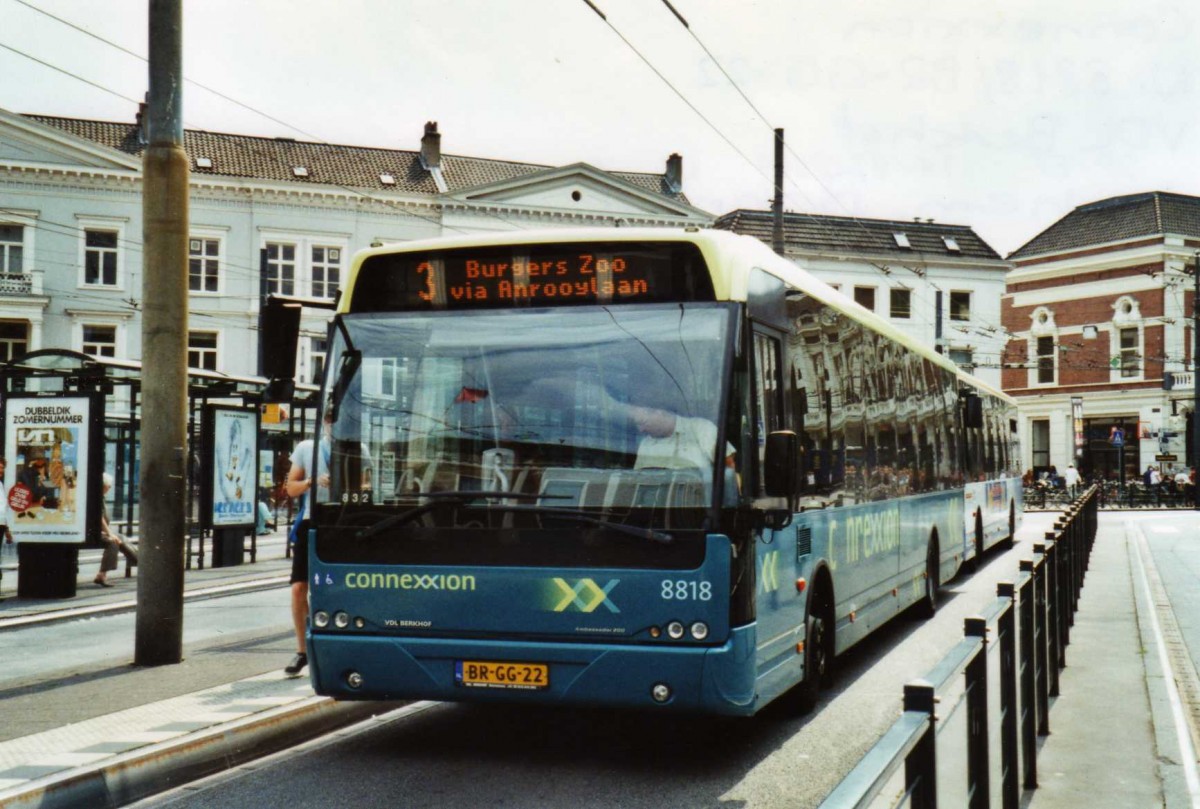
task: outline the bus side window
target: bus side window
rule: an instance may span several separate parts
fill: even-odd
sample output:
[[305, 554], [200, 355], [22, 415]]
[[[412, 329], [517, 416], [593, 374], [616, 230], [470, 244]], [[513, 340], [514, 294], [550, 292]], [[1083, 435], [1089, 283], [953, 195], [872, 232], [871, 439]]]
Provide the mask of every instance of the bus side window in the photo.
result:
[[[763, 469], [767, 434], [773, 431], [783, 429], [783, 387], [781, 383], [781, 347], [778, 337], [755, 330], [754, 337], [754, 382], [756, 443], [757, 447], [756, 465], [759, 470]], [[755, 492], [761, 495], [765, 489], [760, 471], [755, 487]]]

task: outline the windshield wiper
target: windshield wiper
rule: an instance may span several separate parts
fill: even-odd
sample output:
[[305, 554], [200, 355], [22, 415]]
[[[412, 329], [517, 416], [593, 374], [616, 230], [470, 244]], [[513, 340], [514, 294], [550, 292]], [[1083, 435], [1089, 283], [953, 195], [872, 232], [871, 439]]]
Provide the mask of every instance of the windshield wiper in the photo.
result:
[[529, 500], [563, 498], [568, 495], [543, 495], [503, 491], [450, 490], [435, 492], [423, 493], [418, 496], [431, 500], [400, 513], [385, 518], [379, 522], [360, 531], [355, 537], [359, 539], [369, 538], [395, 525], [410, 521], [446, 504], [465, 504], [476, 499], [506, 499]]
[[504, 511], [534, 513], [563, 518], [599, 526], [632, 536], [657, 542], [663, 544], [668, 544], [674, 541], [674, 537], [668, 533], [649, 528], [613, 522], [596, 517], [587, 512], [570, 509], [561, 509], [549, 506], [532, 505], [528, 506], [516, 505], [502, 505], [497, 508]]
[[[570, 495], [533, 494], [498, 491], [446, 491], [423, 494], [422, 497], [431, 498], [431, 501], [387, 518], [359, 532], [356, 538], [364, 539], [375, 535], [393, 526], [407, 522], [444, 505], [463, 505], [480, 498], [526, 500], [571, 499]], [[535, 513], [596, 525], [631, 536], [664, 544], [672, 543], [675, 539], [671, 534], [653, 529], [613, 522], [596, 517], [585, 511], [538, 505], [489, 504], [483, 508], [497, 511]]]

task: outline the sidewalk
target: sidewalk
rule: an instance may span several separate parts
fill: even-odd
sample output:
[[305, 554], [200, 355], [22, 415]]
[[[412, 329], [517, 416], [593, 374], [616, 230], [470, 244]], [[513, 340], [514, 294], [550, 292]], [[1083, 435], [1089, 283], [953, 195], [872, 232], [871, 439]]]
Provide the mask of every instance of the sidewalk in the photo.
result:
[[[51, 681], [0, 684], [0, 807], [102, 807], [122, 805], [381, 713], [392, 707], [373, 703], [337, 703], [313, 694], [307, 678], [286, 679], [281, 671], [294, 645], [288, 632], [260, 643], [219, 649], [220, 654], [190, 653], [181, 664], [149, 668], [111, 667], [67, 673]], [[105, 614], [136, 609], [137, 577], [125, 578], [123, 566], [108, 575], [114, 587], [104, 589], [91, 582], [99, 567], [99, 550], [80, 554], [77, 597], [68, 599], [38, 600], [16, 598], [16, 555], [5, 552], [0, 608], [0, 634], [50, 622], [89, 619]], [[259, 537], [257, 563], [184, 572], [185, 604], [228, 593], [272, 588], [285, 600], [291, 560], [284, 557], [284, 535], [280, 533]]]
[[1099, 528], [1066, 653], [1067, 667], [1060, 673], [1060, 696], [1052, 701], [1049, 717], [1050, 735], [1043, 740], [1037, 759], [1039, 788], [1028, 795], [1028, 809], [1075, 809], [1082, 806], [1140, 809], [1190, 806], [1179, 773], [1180, 756], [1173, 734], [1164, 730], [1171, 721], [1160, 695], [1163, 674], [1157, 665], [1156, 640], [1145, 623], [1152, 608], [1141, 586], [1136, 543], [1119, 514], [1100, 513]]

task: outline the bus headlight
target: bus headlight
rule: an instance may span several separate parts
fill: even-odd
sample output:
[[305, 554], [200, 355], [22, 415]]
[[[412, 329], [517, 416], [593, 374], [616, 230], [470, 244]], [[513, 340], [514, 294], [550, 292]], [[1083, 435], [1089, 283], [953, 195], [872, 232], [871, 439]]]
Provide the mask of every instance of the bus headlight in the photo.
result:
[[654, 700], [659, 703], [665, 703], [670, 699], [672, 694], [671, 689], [667, 684], [659, 683], [653, 686], [651, 690], [651, 695]]
[[350, 616], [345, 611], [340, 611], [334, 614], [333, 619], [335, 627], [339, 629], [344, 629], [350, 624]]
[[316, 628], [324, 629], [329, 625], [330, 617], [328, 613], [324, 611], [317, 611], [313, 616], [313, 623]]
[[696, 622], [691, 625], [690, 629], [692, 637], [697, 640], [702, 641], [706, 639], [709, 633], [709, 630], [706, 624], [702, 622]]
[[353, 689], [359, 689], [363, 685], [364, 679], [361, 674], [355, 671], [350, 671], [346, 677], [346, 682], [349, 687]]
[[667, 626], [667, 631], [668, 637], [674, 640], [679, 640], [683, 638], [685, 631], [684, 625], [678, 621], [671, 621]]

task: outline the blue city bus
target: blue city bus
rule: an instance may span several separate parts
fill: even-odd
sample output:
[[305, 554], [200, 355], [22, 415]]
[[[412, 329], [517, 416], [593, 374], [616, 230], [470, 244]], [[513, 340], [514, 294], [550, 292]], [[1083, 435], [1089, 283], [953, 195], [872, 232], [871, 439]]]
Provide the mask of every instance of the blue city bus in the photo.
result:
[[319, 447], [331, 478], [328, 497], [316, 501], [311, 531], [309, 661], [315, 691], [339, 699], [415, 699], [624, 706], [748, 716], [780, 697], [797, 710], [812, 707], [839, 654], [903, 611], [932, 615], [940, 587], [988, 546], [1012, 537], [1021, 513], [1015, 404], [752, 238], [693, 228], [527, 231], [403, 243], [358, 253], [332, 323], [321, 407], [332, 417]]

